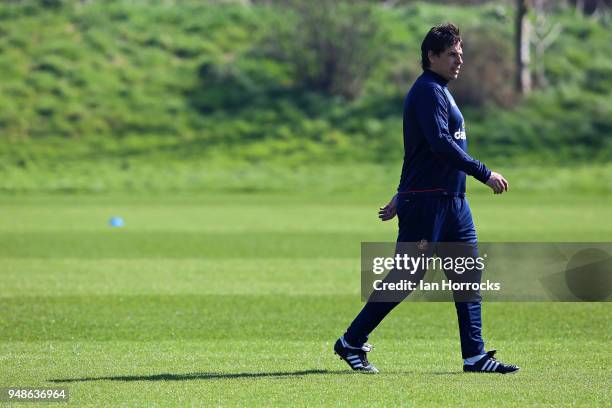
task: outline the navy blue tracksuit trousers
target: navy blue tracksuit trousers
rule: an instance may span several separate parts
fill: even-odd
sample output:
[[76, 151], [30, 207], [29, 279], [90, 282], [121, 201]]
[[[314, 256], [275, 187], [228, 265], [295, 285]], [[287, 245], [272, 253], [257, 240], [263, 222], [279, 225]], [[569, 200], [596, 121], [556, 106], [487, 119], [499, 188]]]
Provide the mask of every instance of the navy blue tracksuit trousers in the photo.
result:
[[[477, 239], [476, 233], [468, 203], [463, 194], [449, 193], [430, 195], [419, 193], [399, 195], [397, 213], [399, 220], [399, 227], [398, 242], [418, 242], [424, 240], [430, 243], [443, 242], [453, 242], [476, 243]], [[481, 333], [482, 323], [480, 293], [471, 301], [455, 301], [458, 320], [462, 355], [463, 359], [479, 355], [484, 353], [484, 344]], [[385, 317], [399, 302], [379, 302], [369, 301], [364, 307], [351, 324], [344, 335], [345, 340], [353, 346], [359, 347], [367, 341], [369, 335]], [[474, 257], [478, 254], [469, 254]]]

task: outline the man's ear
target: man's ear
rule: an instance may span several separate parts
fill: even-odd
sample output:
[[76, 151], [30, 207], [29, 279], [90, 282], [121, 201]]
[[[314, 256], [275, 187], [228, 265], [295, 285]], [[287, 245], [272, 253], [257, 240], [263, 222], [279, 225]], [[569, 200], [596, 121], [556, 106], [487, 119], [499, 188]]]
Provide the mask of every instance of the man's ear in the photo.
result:
[[431, 50], [429, 50], [428, 53], [428, 57], [430, 64], [430, 66], [433, 61], [433, 58], [437, 55]]

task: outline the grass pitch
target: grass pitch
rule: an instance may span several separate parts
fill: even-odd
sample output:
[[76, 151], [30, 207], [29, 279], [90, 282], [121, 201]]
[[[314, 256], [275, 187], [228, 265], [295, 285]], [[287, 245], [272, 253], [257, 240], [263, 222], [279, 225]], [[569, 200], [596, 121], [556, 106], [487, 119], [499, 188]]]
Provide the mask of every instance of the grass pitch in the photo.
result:
[[[488, 347], [500, 349], [500, 359], [522, 366], [522, 371], [513, 376], [462, 374], [455, 309], [451, 303], [408, 303], [399, 306], [373, 334], [371, 360], [382, 370], [379, 376], [356, 375], [331, 353], [332, 344], [362, 306], [359, 297], [359, 249], [361, 241], [393, 241], [396, 224], [378, 222], [375, 211], [387, 198], [353, 194], [320, 197], [295, 195], [42, 196], [0, 197], [0, 387], [68, 387], [72, 405], [111, 406], [289, 405], [414, 405], [423, 406], [610, 405], [612, 377], [612, 307], [606, 303], [493, 303], [484, 305], [484, 334]], [[611, 196], [491, 195], [477, 194], [470, 199], [481, 241], [610, 241], [612, 237]], [[109, 228], [109, 217], [117, 215], [126, 219], [124, 228]]]

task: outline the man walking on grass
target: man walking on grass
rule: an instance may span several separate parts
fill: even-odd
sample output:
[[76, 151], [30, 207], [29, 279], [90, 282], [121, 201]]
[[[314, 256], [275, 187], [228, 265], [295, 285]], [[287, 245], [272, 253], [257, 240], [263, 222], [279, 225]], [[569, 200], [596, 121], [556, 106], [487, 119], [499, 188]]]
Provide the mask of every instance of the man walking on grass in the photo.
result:
[[[462, 62], [462, 42], [458, 28], [452, 24], [448, 23], [431, 28], [421, 45], [423, 74], [417, 79], [405, 98], [403, 119], [404, 159], [398, 192], [387, 205], [378, 210], [381, 221], [387, 221], [398, 215], [399, 223], [398, 243], [421, 242], [433, 243], [448, 242], [466, 243], [477, 254], [477, 238], [469, 206], [465, 198], [466, 173], [489, 186], [496, 195], [507, 191], [509, 185], [502, 175], [491, 171], [482, 163], [467, 154], [467, 141], [463, 117], [447, 88], [448, 82], [457, 78]], [[517, 366], [505, 364], [493, 358], [496, 350], [485, 351], [481, 331], [482, 322], [480, 293], [476, 290], [466, 301], [454, 293], [459, 327], [462, 356], [464, 360], [463, 370], [469, 372], [513, 373], [519, 370]], [[364, 372], [377, 373], [378, 369], [368, 362], [366, 354], [373, 347], [366, 342], [370, 334], [401, 299], [390, 301], [376, 301], [372, 296], [342, 336], [335, 343], [334, 350], [352, 369]]]

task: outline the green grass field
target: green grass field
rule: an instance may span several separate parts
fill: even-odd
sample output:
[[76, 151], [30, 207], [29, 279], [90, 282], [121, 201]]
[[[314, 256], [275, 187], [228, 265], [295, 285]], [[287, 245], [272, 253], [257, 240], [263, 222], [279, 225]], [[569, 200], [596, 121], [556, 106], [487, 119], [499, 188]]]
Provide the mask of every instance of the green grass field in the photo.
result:
[[[389, 197], [355, 192], [341, 195], [272, 194], [58, 195], [5, 196], [0, 198], [0, 387], [68, 387], [72, 406], [128, 406], [291, 405], [418, 406], [610, 406], [612, 378], [612, 306], [608, 303], [491, 303], [484, 306], [484, 332], [488, 347], [500, 349], [500, 359], [521, 365], [522, 371], [514, 376], [462, 374], [454, 306], [449, 303], [409, 303], [399, 306], [370, 338], [376, 346], [370, 357], [382, 373], [373, 377], [354, 373], [331, 353], [331, 346], [360, 308], [359, 253], [360, 241], [393, 241], [396, 223], [379, 223], [375, 212]], [[609, 195], [523, 194], [496, 196], [478, 193], [470, 199], [481, 241], [612, 241], [612, 199]], [[117, 214], [127, 222], [124, 228], [109, 228], [108, 219]]]

